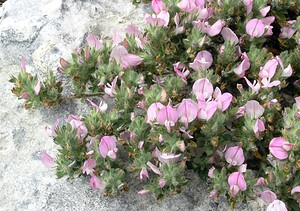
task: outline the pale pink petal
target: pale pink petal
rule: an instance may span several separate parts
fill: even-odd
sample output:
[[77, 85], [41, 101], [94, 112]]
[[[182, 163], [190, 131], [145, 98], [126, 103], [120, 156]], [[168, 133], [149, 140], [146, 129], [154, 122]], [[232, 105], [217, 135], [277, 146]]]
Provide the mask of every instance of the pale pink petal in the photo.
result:
[[219, 20], [215, 22], [212, 26], [208, 26], [207, 29], [207, 34], [212, 37], [215, 36], [220, 33], [222, 29], [225, 25], [225, 22], [221, 20]]
[[149, 123], [154, 121], [157, 117], [158, 112], [163, 108], [165, 107], [164, 105], [159, 102], [151, 104], [147, 111], [147, 122]]
[[280, 76], [285, 77], [290, 77], [292, 75], [293, 71], [293, 70], [290, 64], [289, 64], [287, 68], [283, 69], [282, 75]]
[[91, 185], [93, 189], [98, 189], [103, 190], [105, 187], [104, 183], [100, 180], [97, 176], [93, 175], [90, 180], [90, 185]]
[[38, 82], [34, 89], [34, 90], [36, 94], [37, 95], [38, 95], [41, 89], [41, 82], [39, 79]]
[[272, 154], [277, 158], [281, 160], [284, 159], [285, 159], [289, 156], [288, 155], [287, 151], [283, 148], [283, 144], [287, 143], [286, 142], [286, 140], [284, 138], [280, 137], [276, 137], [272, 139], [269, 145], [269, 149]]
[[186, 127], [188, 127], [188, 123], [194, 121], [192, 120], [196, 119], [198, 110], [197, 107], [197, 105], [193, 100], [189, 99], [183, 99], [183, 101], [178, 105], [177, 109], [177, 113], [180, 119], [180, 121], [186, 123]]
[[291, 27], [285, 26], [281, 28], [281, 33], [279, 34], [279, 38], [284, 39], [289, 39], [293, 36], [296, 31], [297, 33], [297, 30]]
[[264, 108], [259, 104], [260, 103], [254, 100], [252, 100], [248, 101], [245, 105], [245, 111], [247, 115], [248, 116], [252, 119], [256, 119], [260, 117], [261, 117], [264, 112]]
[[299, 193], [300, 191], [300, 186], [298, 186], [294, 187], [291, 191], [292, 196], [294, 193]]
[[248, 15], [252, 10], [254, 0], [243, 0], [243, 2], [246, 7], [246, 14]]
[[142, 58], [136, 55], [132, 54], [126, 54], [121, 57], [122, 65], [124, 68], [133, 67], [139, 65], [143, 60]]
[[224, 40], [227, 41], [228, 41], [234, 45], [238, 44], [239, 42], [239, 40], [235, 33], [229, 28], [228, 27], [224, 27], [221, 32], [221, 34]]
[[103, 48], [103, 41], [96, 38], [93, 34], [89, 34], [86, 39], [88, 43], [89, 46], [92, 47], [93, 47], [97, 50], [99, 50]]
[[140, 176], [139, 174], [140, 180], [144, 180], [148, 178], [149, 178], [148, 172], [146, 168], [142, 168], [141, 172], [140, 170]]
[[196, 8], [196, 4], [195, 0], [181, 0], [177, 5], [180, 9], [186, 12], [191, 12]]
[[270, 10], [270, 6], [268, 6], [260, 10], [261, 15], [264, 17], [265, 17]]
[[143, 34], [142, 33], [136, 25], [130, 24], [130, 26], [129, 24], [125, 30], [125, 32], [129, 35], [133, 35], [138, 38], [142, 38], [143, 36]]
[[160, 180], [159, 178], [159, 187], [162, 188], [165, 186], [167, 181], [165, 179], [161, 178]]
[[218, 107], [218, 108], [222, 110], [223, 113], [228, 107], [229, 107], [233, 97], [230, 93], [224, 93], [217, 99]]
[[207, 99], [212, 96], [213, 92], [213, 86], [210, 81], [206, 78], [202, 78], [200, 79], [199, 79], [194, 83], [192, 88], [193, 92], [197, 97], [197, 98], [202, 97], [205, 99]]
[[24, 55], [22, 55], [21, 60], [21, 68], [24, 72], [26, 70], [25, 59]]
[[116, 64], [121, 64], [122, 62], [122, 57], [127, 54], [128, 54], [128, 52], [125, 47], [121, 46], [117, 46], [114, 48], [113, 49], [110, 55], [110, 58], [112, 58], [118, 63]]
[[214, 173], [215, 167], [213, 166], [209, 169], [208, 174], [209, 179], [210, 178], [214, 178]]
[[124, 40], [125, 36], [117, 31], [118, 30], [114, 30], [113, 33], [113, 47], [118, 45]]
[[149, 166], [153, 172], [159, 175], [163, 175], [162, 174], [158, 168], [153, 164], [149, 161], [147, 162], [147, 166]]
[[297, 108], [300, 109], [300, 96], [299, 96], [295, 98]]
[[144, 190], [139, 191], [138, 194], [141, 195], [145, 195], [149, 193], [151, 191], [147, 190], [144, 189]]
[[265, 26], [261, 20], [257, 19], [251, 19], [246, 25], [246, 30], [247, 34], [249, 34], [252, 40], [255, 37], [261, 37], [264, 33]]
[[265, 203], [272, 203], [275, 199], [276, 201], [277, 197], [275, 193], [269, 190], [265, 190], [267, 191], [263, 191], [261, 194], [261, 197]]
[[224, 156], [227, 162], [231, 165], [235, 166], [239, 166], [244, 163], [245, 159], [242, 148], [238, 146], [234, 146], [236, 147], [229, 147], [226, 151]]
[[268, 78], [270, 79], [275, 75], [278, 64], [278, 61], [275, 59], [271, 59], [270, 61], [269, 59], [262, 69], [260, 70], [259, 75], [260, 78]]
[[273, 202], [269, 204], [266, 210], [267, 211], [288, 211], [284, 203], [285, 202], [283, 202], [279, 200], [274, 200]]
[[158, 14], [163, 10], [166, 8], [166, 7], [163, 1], [161, 0], [152, 0], [151, 4], [152, 8], [153, 11], [157, 14]]
[[218, 107], [218, 103], [214, 101], [210, 101], [212, 102], [208, 102], [206, 107], [205, 110], [205, 111], [207, 115], [206, 120], [208, 121], [213, 115], [216, 111]]
[[40, 159], [43, 164], [47, 167], [50, 168], [50, 167], [54, 167], [55, 163], [53, 158], [45, 152], [41, 152], [40, 155]]

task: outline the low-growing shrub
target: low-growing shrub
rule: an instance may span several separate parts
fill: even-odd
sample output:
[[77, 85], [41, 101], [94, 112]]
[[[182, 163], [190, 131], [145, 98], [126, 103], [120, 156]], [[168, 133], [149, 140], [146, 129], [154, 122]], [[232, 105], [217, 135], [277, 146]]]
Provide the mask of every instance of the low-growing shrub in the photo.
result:
[[[153, 12], [144, 16], [149, 26], [142, 30], [133, 25], [129, 25], [124, 32], [115, 32], [113, 41], [103, 41], [91, 34], [86, 38], [87, 44], [84, 48], [76, 49], [69, 61], [60, 58], [60, 66], [57, 73], [49, 72], [45, 82], [27, 72], [23, 57], [21, 64], [22, 69], [18, 76], [12, 76], [11, 81], [15, 85], [12, 92], [21, 99], [25, 99], [25, 108], [58, 105], [67, 96], [62, 96], [63, 84], [55, 78], [57, 74], [67, 74], [72, 83], [72, 98], [84, 98], [93, 107], [89, 113], [81, 116], [70, 115], [65, 124], [58, 121], [46, 130], [58, 146], [58, 153], [53, 159], [45, 152], [41, 153], [41, 160], [46, 166], [55, 168], [58, 178], [65, 176], [72, 177], [83, 174], [89, 175], [92, 188], [104, 190], [105, 195], [116, 194], [128, 188], [126, 175], [131, 174], [136, 181], [145, 184], [144, 189], [137, 193], [144, 195], [151, 191], [160, 199], [166, 196], [181, 192], [188, 181], [185, 171], [190, 170], [196, 172], [211, 183], [211, 197], [215, 198], [225, 194], [233, 207], [236, 202], [261, 197], [268, 205], [267, 210], [299, 210], [300, 194], [300, 99], [299, 95], [300, 57], [300, 32], [299, 1], [295, 0], [245, 0], [241, 1], [231, 0], [152, 0], [151, 4]], [[103, 95], [108, 95], [113, 107], [101, 100]]]

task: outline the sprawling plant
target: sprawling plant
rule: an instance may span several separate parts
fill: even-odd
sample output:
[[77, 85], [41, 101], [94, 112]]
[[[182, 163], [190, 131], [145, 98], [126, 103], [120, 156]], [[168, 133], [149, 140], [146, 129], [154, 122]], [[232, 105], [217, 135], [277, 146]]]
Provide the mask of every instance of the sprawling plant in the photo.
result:
[[[69, 61], [61, 59], [57, 74], [67, 74], [72, 82], [72, 98], [85, 98], [93, 107], [89, 113], [81, 116], [70, 115], [65, 124], [56, 123], [47, 129], [50, 135], [58, 146], [58, 153], [53, 159], [45, 152], [41, 153], [41, 160], [46, 166], [55, 168], [58, 179], [66, 175], [71, 178], [77, 175], [89, 175], [92, 188], [104, 190], [105, 195], [116, 194], [128, 188], [127, 178], [133, 178], [145, 184], [144, 189], [137, 193], [144, 195], [151, 191], [160, 199], [166, 196], [181, 192], [188, 181], [185, 171], [189, 169], [202, 175], [208, 175], [212, 190], [210, 196], [214, 198], [225, 194], [233, 207], [237, 201], [260, 196], [268, 205], [267, 210], [299, 210], [300, 194], [300, 90], [299, 78], [300, 74], [300, 20], [299, 13], [300, 3], [296, 0], [245, 0], [241, 1], [231, 0], [152, 0], [151, 5], [154, 13], [144, 15], [148, 26], [142, 31], [137, 26], [129, 25], [124, 32], [114, 32], [113, 41], [103, 41], [91, 34], [87, 38], [87, 46], [76, 50]], [[58, 81], [52, 71], [44, 82], [26, 72], [24, 57], [21, 64], [22, 70], [18, 76], [10, 79], [15, 85], [12, 92], [25, 101], [25, 108], [56, 105], [67, 97], [62, 95], [62, 82]], [[104, 102], [103, 99], [109, 99], [112, 103]], [[101, 98], [105, 94], [110, 98]]]

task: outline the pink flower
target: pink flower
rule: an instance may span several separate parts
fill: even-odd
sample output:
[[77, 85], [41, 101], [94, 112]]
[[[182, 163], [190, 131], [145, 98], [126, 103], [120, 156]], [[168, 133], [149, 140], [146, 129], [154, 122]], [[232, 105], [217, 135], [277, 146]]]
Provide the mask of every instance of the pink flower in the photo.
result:
[[[186, 78], [190, 73], [191, 72], [187, 69], [185, 67], [182, 63], [178, 62], [174, 64], [173, 65], [174, 71], [175, 71], [177, 75], [181, 77], [185, 83], [187, 83]], [[181, 69], [182, 69], [182, 71], [178, 70]]]
[[260, 117], [261, 117], [264, 112], [264, 108], [256, 101], [255, 100], [251, 100], [247, 102], [244, 107], [245, 107], [245, 111], [248, 117], [250, 117], [252, 119], [256, 119]]
[[53, 158], [48, 154], [45, 152], [41, 152], [40, 155], [40, 159], [43, 164], [47, 167], [50, 168], [50, 167], [54, 167], [55, 163]]
[[99, 149], [100, 153], [103, 158], [106, 158], [107, 156], [113, 159], [116, 159], [116, 151], [117, 153], [116, 142], [117, 142], [115, 138], [116, 137], [110, 136], [105, 136], [100, 139]]
[[122, 42], [123, 42], [124, 38], [125, 38], [125, 34], [121, 33], [116, 30], [113, 30], [113, 47], [117, 46], [118, 45]]
[[145, 16], [146, 22], [153, 26], [163, 27], [161, 26], [167, 27], [169, 22], [170, 16], [168, 12], [163, 10], [158, 14], [156, 15], [154, 14], [153, 13], [151, 17], [149, 14], [146, 14]]
[[167, 181], [165, 179], [161, 178], [160, 180], [159, 178], [159, 187], [162, 188], [165, 186]]
[[217, 190], [213, 190], [212, 192], [211, 190], [209, 197], [215, 199], [218, 197], [218, 193]]
[[279, 200], [274, 200], [273, 202], [269, 204], [266, 210], [267, 211], [287, 211], [287, 209], [284, 203], [285, 202], [283, 202]]
[[96, 160], [91, 158], [89, 158], [89, 159], [85, 161], [83, 168], [83, 173], [86, 173], [88, 175], [94, 172], [94, 168], [96, 167]]
[[293, 195], [295, 193], [299, 193], [300, 191], [300, 186], [298, 186], [294, 187], [291, 191], [291, 195]]
[[257, 19], [251, 19], [246, 25], [246, 31], [250, 36], [252, 40], [255, 37], [261, 37], [264, 33], [265, 26], [261, 20]]
[[246, 182], [242, 173], [238, 172], [233, 172], [235, 173], [231, 173], [228, 178], [228, 183], [230, 187], [230, 194], [233, 195], [237, 194], [239, 190], [244, 191], [246, 190], [247, 186]]
[[149, 178], [148, 172], [146, 168], [144, 166], [140, 172], [140, 173], [139, 177], [140, 175], [140, 180], [144, 180], [148, 178]]
[[48, 136], [53, 137], [53, 138], [57, 136], [56, 131], [59, 123], [59, 119], [57, 119], [53, 126], [51, 128], [47, 126], [46, 126], [45, 130]]
[[92, 100], [86, 99], [92, 106], [96, 108], [96, 110], [100, 111], [101, 112], [105, 112], [107, 110], [108, 106], [105, 102], [101, 101], [100, 100], [100, 104], [98, 105], [91, 101]]
[[193, 100], [189, 99], [183, 99], [183, 101], [178, 105], [177, 110], [178, 117], [180, 118], [179, 121], [184, 122], [186, 126], [187, 129], [188, 127], [188, 123], [194, 121], [192, 120], [196, 119], [198, 110], [197, 105]]
[[77, 136], [80, 140], [86, 136], [88, 132], [86, 126], [85, 128], [84, 122], [80, 120], [78, 116], [73, 115], [69, 115], [67, 120], [66, 121], [71, 125], [73, 130], [76, 129], [77, 131], [76, 136], [77, 134]]
[[245, 159], [242, 148], [238, 146], [234, 146], [236, 147], [230, 147], [226, 150], [225, 154], [225, 158], [228, 163], [231, 164], [228, 166], [239, 166], [244, 163]]
[[279, 56], [275, 56], [277, 57], [275, 58], [278, 62], [282, 70], [282, 75], [280, 76], [285, 77], [290, 77], [292, 75], [293, 71], [293, 70], [290, 64], [285, 68], [284, 67], [283, 63], [280, 57]]
[[252, 10], [254, 0], [243, 0], [243, 2], [246, 7], [246, 14], [248, 15]]
[[285, 26], [281, 28], [281, 33], [279, 34], [279, 38], [284, 39], [290, 39], [297, 30], [291, 27]]
[[245, 72], [250, 68], [250, 62], [248, 57], [246, 53], [244, 52], [241, 57], [243, 61], [241, 63], [235, 70], [234, 68], [234, 72], [240, 77], [244, 77], [245, 76]]
[[157, 118], [158, 112], [165, 106], [159, 102], [151, 104], [147, 111], [147, 118], [146, 122], [149, 123], [150, 123], [156, 120]]
[[275, 59], [272, 59], [268, 61], [267, 62], [264, 66], [265, 67], [260, 68], [259, 77], [262, 78], [270, 78], [270, 79], [275, 75], [278, 63], [279, 62]]
[[263, 17], [265, 17], [270, 10], [270, 6], [268, 6], [266, 7], [261, 9], [260, 12]]
[[138, 38], [142, 38], [143, 36], [142, 32], [140, 30], [136, 25], [130, 24], [130, 26], [129, 24], [125, 30], [125, 32], [129, 35], [133, 35]]
[[194, 12], [196, 8], [196, 4], [195, 0], [183, 0], [181, 1], [176, 5], [180, 8], [180, 9], [186, 12]]
[[114, 97], [115, 93], [115, 89], [118, 77], [119, 76], [116, 76], [111, 84], [107, 83], [107, 84], [104, 89], [104, 92], [111, 97]]
[[208, 174], [209, 179], [210, 178], [213, 178], [214, 177], [214, 173], [215, 167], [213, 166], [209, 169]]
[[260, 179], [259, 177], [257, 181], [254, 185], [255, 187], [257, 186], [261, 186], [259, 185], [265, 184], [265, 179], [262, 177], [260, 177]]
[[203, 119], [207, 121], [211, 118], [216, 111], [218, 107], [218, 103], [214, 101], [210, 101], [210, 102], [202, 104], [201, 102], [200, 105], [200, 109], [198, 111], [197, 117], [201, 119]]
[[140, 195], [145, 195], [149, 193], [150, 191], [145, 189], [140, 191], [137, 193]]
[[180, 34], [184, 32], [185, 31], [185, 27], [183, 26], [179, 26], [180, 19], [180, 15], [177, 13], [176, 14], [174, 17], [174, 21], [176, 26], [175, 30], [175, 34]]
[[138, 146], [139, 149], [141, 150], [143, 148], [144, 142], [145, 141], [139, 141]]
[[37, 96], [39, 94], [41, 87], [41, 82], [39, 79], [38, 82], [34, 89], [34, 90]]
[[207, 19], [211, 17], [212, 17], [213, 13], [213, 9], [211, 8], [198, 7], [198, 18], [201, 20]]
[[170, 132], [171, 125], [172, 126], [174, 126], [178, 119], [178, 115], [177, 110], [171, 107], [172, 100], [169, 100], [169, 104], [168, 105], [163, 107], [157, 114], [157, 120], [158, 124], [167, 126], [168, 132]]
[[147, 166], [149, 166], [153, 172], [159, 175], [163, 175], [162, 174], [158, 168], [153, 164], [149, 161], [147, 162]]
[[190, 63], [189, 66], [190, 67], [196, 71], [206, 70], [212, 65], [213, 59], [211, 53], [205, 50], [201, 51], [200, 51], [195, 58], [193, 63]]
[[[215, 90], [214, 95], [215, 101], [216, 101], [218, 105], [218, 109], [222, 110], [223, 113], [229, 106], [232, 100], [233, 96], [229, 93], [226, 92], [226, 93], [221, 94], [221, 92], [219, 88], [217, 87]], [[217, 89], [219, 93], [218, 95], [215, 95]]]
[[92, 47], [93, 47], [97, 50], [101, 50], [103, 47], [103, 41], [96, 38], [93, 34], [89, 34], [86, 39], [88, 43], [89, 46]]
[[21, 70], [25, 71], [26, 70], [25, 59], [24, 55], [22, 55], [21, 60]]
[[212, 96], [213, 92], [213, 86], [210, 81], [206, 78], [200, 78], [202, 79], [198, 79], [193, 85], [192, 90], [194, 94], [195, 94], [197, 98], [206, 99], [210, 98]]
[[[167, 164], [171, 163], [176, 162], [181, 155], [182, 154], [178, 154], [176, 155], [172, 153], [167, 153], [163, 152], [163, 154], [157, 147], [153, 150], [152, 155], [152, 156], [158, 158], [159, 161], [165, 164]], [[152, 167], [148, 165], [148, 162], [147, 164], [150, 168]]]
[[276, 201], [277, 197], [275, 193], [269, 190], [265, 190], [267, 191], [263, 191], [261, 194], [261, 197], [264, 202], [267, 203], [272, 203], [275, 199]]
[[133, 67], [139, 65], [142, 61], [143, 60], [142, 58], [138, 56], [133, 54], [129, 54], [125, 47], [121, 46], [116, 46], [112, 51], [110, 57], [114, 59], [118, 63], [116, 64], [121, 64], [122, 67], [126, 69], [129, 67]]
[[263, 121], [259, 119], [257, 119], [255, 124], [253, 128], [254, 134], [255, 132], [256, 137], [259, 137], [259, 133], [265, 131], [265, 126]]
[[229, 42], [234, 45], [238, 44], [239, 42], [239, 40], [235, 33], [229, 28], [225, 27], [224, 27], [221, 32], [221, 34], [224, 40]]
[[153, 11], [157, 14], [159, 14], [161, 11], [166, 9], [166, 7], [163, 1], [161, 0], [152, 0], [151, 4], [152, 8]]
[[251, 83], [245, 76], [244, 79], [245, 79], [248, 86], [252, 89], [253, 93], [257, 94], [261, 87], [261, 85], [259, 81], [257, 83], [255, 79], [253, 83]]
[[104, 183], [96, 176], [94, 175], [93, 174], [90, 180], [90, 185], [91, 185], [93, 189], [98, 189], [103, 190], [105, 187]]
[[268, 103], [268, 107], [271, 108], [277, 103], [278, 103], [278, 100], [277, 99], [273, 99]]
[[216, 21], [213, 25], [210, 26], [209, 24], [206, 29], [206, 33], [211, 37], [218, 35], [221, 31], [224, 26], [225, 26], [225, 22], [221, 20]]
[[289, 156], [288, 155], [287, 151], [291, 150], [293, 148], [293, 144], [291, 144], [283, 138], [281, 137], [276, 137], [272, 139], [269, 145], [269, 149], [270, 151], [274, 156], [275, 157], [281, 160], [284, 159], [285, 159]]

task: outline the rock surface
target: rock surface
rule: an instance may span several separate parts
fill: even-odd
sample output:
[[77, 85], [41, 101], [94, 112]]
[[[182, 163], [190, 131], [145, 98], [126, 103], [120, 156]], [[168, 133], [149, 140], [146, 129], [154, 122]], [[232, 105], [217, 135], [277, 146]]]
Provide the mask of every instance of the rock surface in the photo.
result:
[[[92, 190], [86, 178], [82, 177], [71, 181], [64, 179], [56, 180], [53, 172], [42, 165], [39, 159], [39, 154], [43, 149], [55, 156], [56, 149], [52, 139], [48, 138], [44, 130], [45, 125], [51, 125], [57, 118], [66, 119], [69, 113], [78, 114], [83, 112], [88, 108], [75, 101], [64, 102], [59, 108], [28, 110], [23, 109], [22, 101], [18, 101], [11, 93], [12, 84], [8, 82], [10, 75], [16, 75], [20, 69], [20, 58], [22, 54], [26, 57], [27, 70], [37, 73], [41, 78], [49, 69], [56, 69], [60, 57], [69, 58], [72, 50], [83, 44], [87, 34], [91, 32], [104, 38], [112, 35], [113, 28], [121, 30], [130, 22], [141, 26], [143, 22], [143, 13], [148, 7], [135, 8], [128, 0], [88, 0], [84, 1], [76, 0], [7, 0], [0, 9], [0, 92], [1, 99], [0, 104], [0, 120], [1, 124], [0, 131], [0, 210], [149, 210], [229, 210], [226, 200], [222, 198], [215, 203], [208, 198], [208, 186], [195, 176], [192, 181], [181, 194], [170, 197], [161, 202], [157, 202], [153, 196], [143, 197], [135, 194], [141, 189], [141, 185], [132, 185], [128, 193], [123, 194], [117, 198], [104, 198], [100, 192]], [[238, 210], [264, 210], [264, 205], [261, 200], [239, 205]]]

